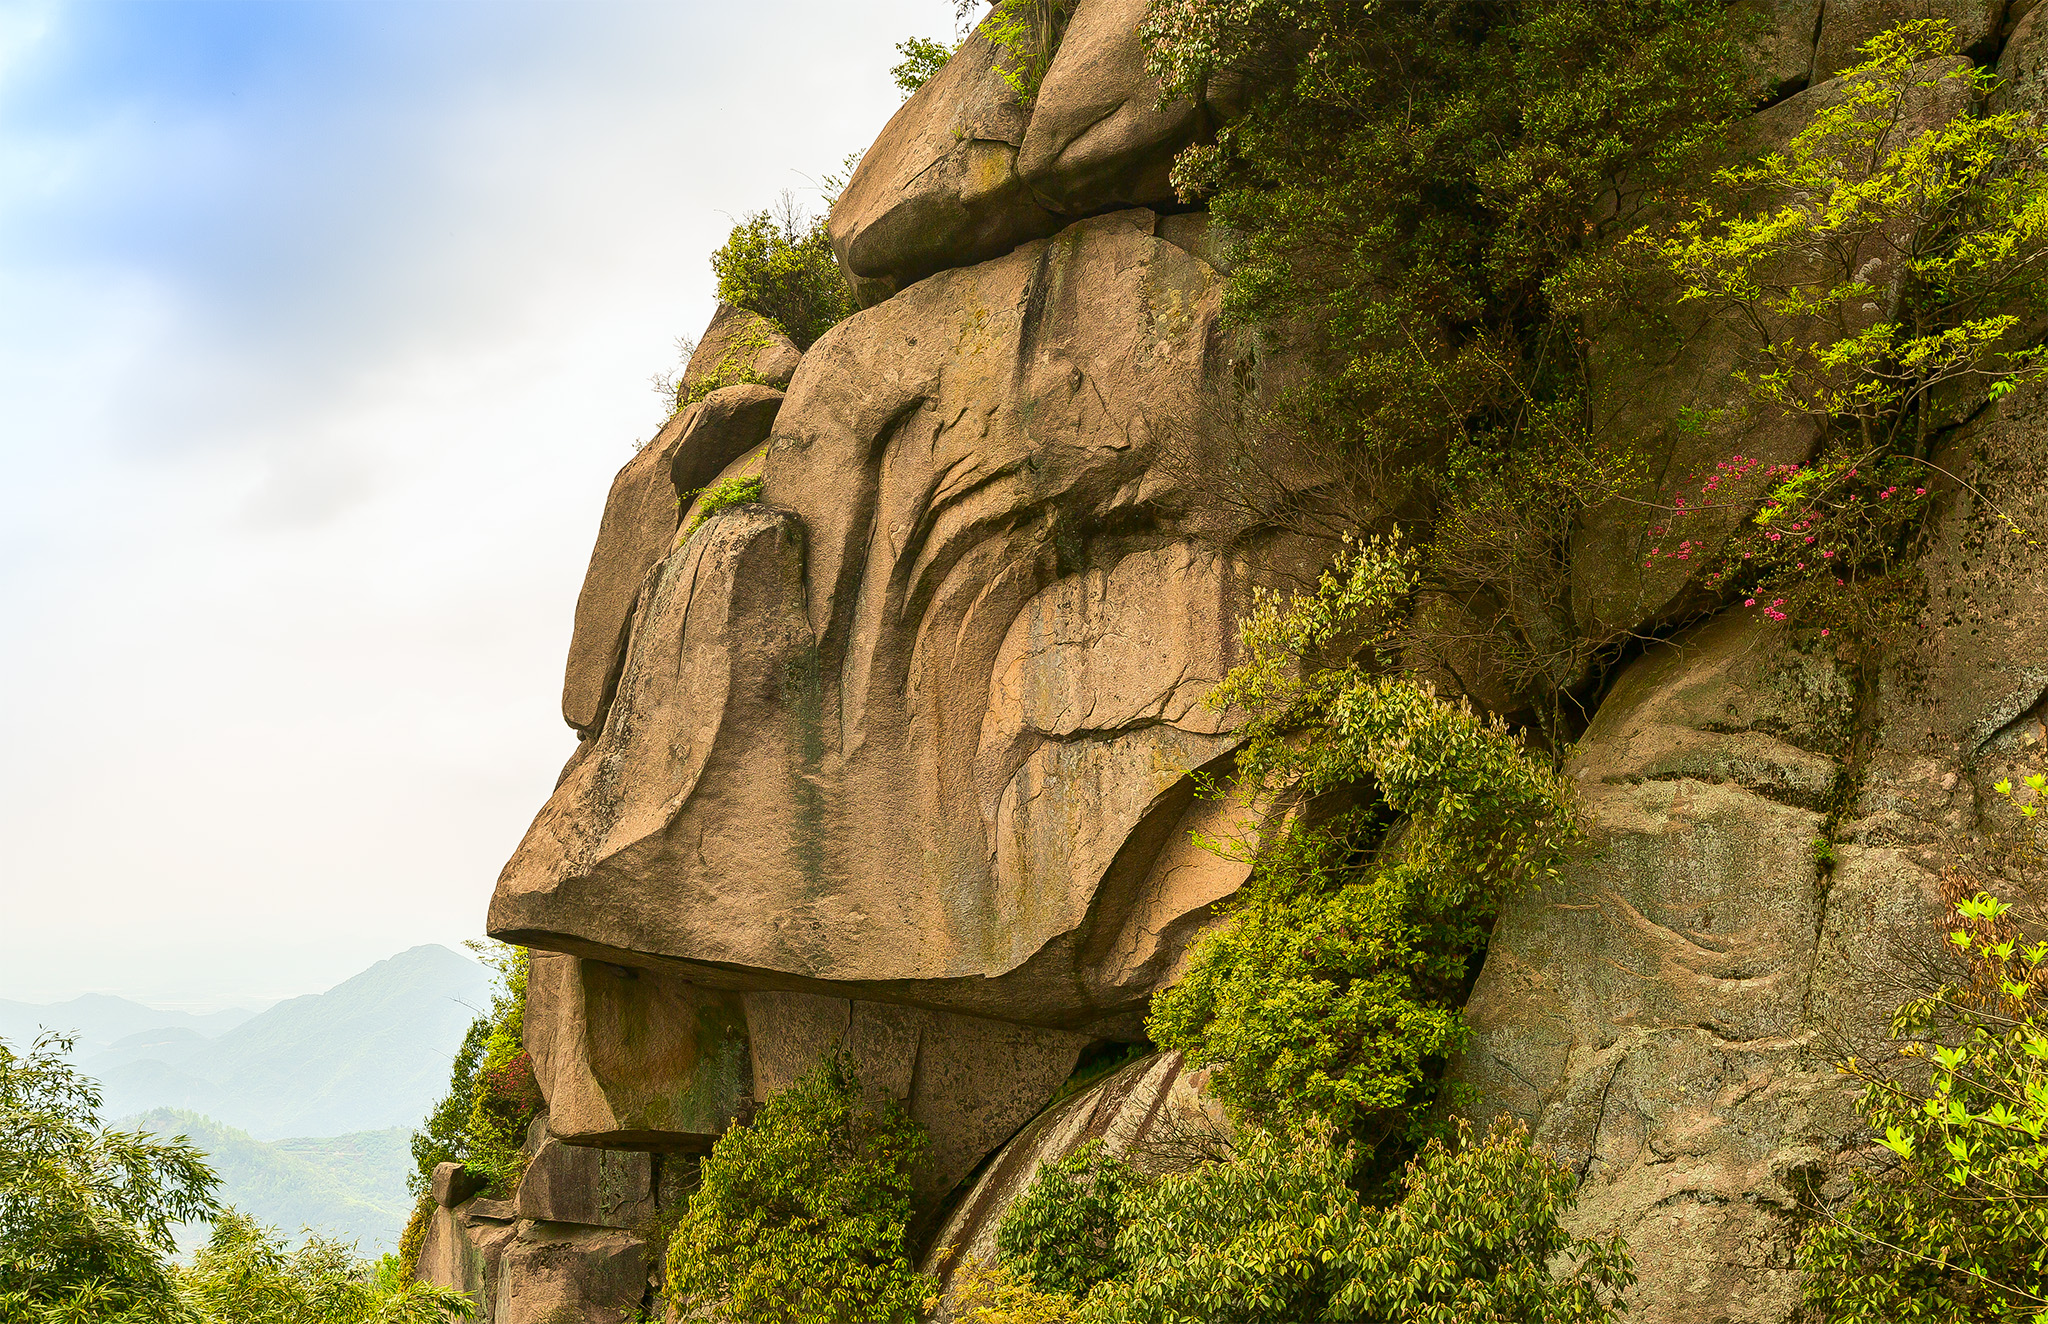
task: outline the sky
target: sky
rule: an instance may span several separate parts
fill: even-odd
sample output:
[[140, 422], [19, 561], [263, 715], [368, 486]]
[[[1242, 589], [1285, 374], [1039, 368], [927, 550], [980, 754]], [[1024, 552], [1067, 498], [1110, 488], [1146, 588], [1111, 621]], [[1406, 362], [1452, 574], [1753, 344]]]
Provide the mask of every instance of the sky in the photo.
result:
[[96, 991], [196, 1011], [319, 991], [408, 946], [478, 937], [494, 880], [574, 744], [558, 705], [573, 606], [611, 475], [662, 421], [649, 376], [675, 368], [675, 338], [700, 333], [715, 305], [708, 258], [736, 219], [789, 189], [816, 206], [816, 182], [872, 139], [901, 100], [888, 74], [899, 39], [952, 33], [953, 0], [225, 0], [0, 0], [0, 696], [0, 998], [44, 1002]]

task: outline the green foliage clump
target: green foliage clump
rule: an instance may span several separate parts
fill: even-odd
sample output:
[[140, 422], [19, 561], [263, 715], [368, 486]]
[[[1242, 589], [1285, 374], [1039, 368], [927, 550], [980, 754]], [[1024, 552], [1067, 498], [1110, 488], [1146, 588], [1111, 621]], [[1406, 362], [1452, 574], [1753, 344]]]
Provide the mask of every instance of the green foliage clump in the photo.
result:
[[0, 1318], [43, 1324], [101, 1321], [171, 1324], [188, 1318], [171, 1261], [177, 1223], [219, 1217], [223, 1210], [212, 1194], [218, 1181], [200, 1152], [182, 1137], [162, 1141], [146, 1132], [109, 1130], [98, 1120], [103, 1097], [96, 1083], [78, 1073], [66, 1060], [73, 1041], [48, 1035], [21, 1053], [0, 1042]]
[[997, 0], [981, 27], [984, 35], [1004, 53], [996, 71], [1022, 104], [1029, 107], [1035, 100], [1073, 7], [1072, 0]]
[[475, 1317], [474, 1305], [463, 1293], [369, 1270], [345, 1243], [314, 1237], [293, 1249], [273, 1231], [231, 1211], [215, 1221], [210, 1243], [199, 1251], [191, 1268], [181, 1274], [182, 1284], [197, 1321], [207, 1324], [434, 1324]]
[[788, 200], [774, 212], [760, 211], [735, 226], [711, 260], [720, 300], [755, 313], [775, 324], [805, 351], [827, 331], [854, 311], [853, 297], [833, 254], [823, 217], [805, 217]]
[[667, 1274], [671, 1298], [684, 1313], [713, 1307], [733, 1324], [892, 1324], [913, 1319], [931, 1284], [908, 1260], [904, 1240], [911, 1209], [911, 1169], [924, 1151], [924, 1133], [893, 1101], [874, 1106], [863, 1100], [846, 1060], [836, 1055], [764, 1104], [748, 1124], [727, 1130], [701, 1165], [699, 1183], [669, 1244]]
[[1104, 1154], [1101, 1140], [1091, 1140], [1067, 1157], [1044, 1164], [1030, 1187], [1008, 1208], [998, 1228], [997, 1247], [1002, 1263], [1039, 1289], [1078, 1297], [1126, 1268], [1116, 1249], [1120, 1204], [1137, 1177], [1126, 1162]]
[[1257, 463], [1221, 465], [1246, 519], [1328, 530], [1374, 528], [1420, 495], [1422, 587], [1461, 608], [1423, 634], [1440, 653], [1482, 647], [1557, 745], [1570, 738], [1566, 707], [1556, 702], [1609, 640], [1581, 638], [1569, 594], [1572, 535], [1580, 513], [1632, 483], [1640, 466], [1631, 437], [1610, 435], [1589, 371], [1599, 334], [1617, 318], [1640, 311], [1640, 294], [1613, 251], [1659, 185], [1697, 171], [1755, 91], [1739, 49], [1745, 28], [1723, 0], [1435, 0], [1393, 5], [1367, 0], [1153, 0], [1141, 29], [1150, 67], [1173, 96], [1241, 82], [1262, 90], [1211, 145], [1189, 149], [1175, 167], [1183, 197], [1208, 196], [1211, 217], [1234, 241], [1225, 317], [1261, 335], [1282, 334], [1314, 367], [1270, 402], [1269, 419], [1343, 484], [1325, 497], [1288, 488]]
[[[1078, 1293], [1060, 1291], [1043, 1278], [1040, 1266], [1057, 1263], [1058, 1243], [1040, 1238], [1029, 1257], [1004, 1253], [997, 1266], [1005, 1278], [977, 1324], [1072, 1320], [1077, 1324], [1262, 1324], [1271, 1320], [1351, 1320], [1382, 1324], [1468, 1324], [1472, 1320], [1543, 1321], [1547, 1324], [1602, 1324], [1616, 1317], [1633, 1273], [1619, 1239], [1574, 1239], [1560, 1225], [1576, 1182], [1570, 1173], [1530, 1147], [1524, 1130], [1506, 1127], [1475, 1143], [1461, 1130], [1454, 1143], [1433, 1140], [1402, 1173], [1399, 1198], [1387, 1208], [1373, 1208], [1355, 1190], [1356, 1149], [1335, 1144], [1326, 1130], [1287, 1139], [1260, 1128], [1242, 1132], [1227, 1158], [1149, 1180], [1122, 1179], [1112, 1204], [1118, 1271]], [[1069, 1193], [1072, 1172], [1048, 1172]], [[1092, 1254], [1085, 1240], [1072, 1247], [1083, 1259]]]
[[[165, 1142], [146, 1132], [110, 1131], [99, 1123], [100, 1090], [66, 1061], [70, 1040], [47, 1036], [22, 1055], [0, 1042], [0, 1318], [18, 1324], [434, 1324], [475, 1314], [462, 1294], [407, 1281], [358, 1261], [348, 1245], [313, 1237], [296, 1249], [214, 1198], [217, 1179], [198, 1150], [183, 1135]], [[176, 1225], [211, 1220], [213, 1236], [188, 1269], [174, 1264]]]
[[1394, 540], [1374, 540], [1349, 549], [1312, 593], [1289, 599], [1262, 592], [1241, 627], [1243, 661], [1214, 689], [1209, 702], [1249, 713], [1238, 775], [1269, 800], [1310, 804], [1331, 793], [1362, 795], [1366, 806], [1332, 816], [1300, 815], [1257, 852], [1251, 880], [1229, 907], [1227, 922], [1198, 943], [1184, 979], [1155, 997], [1148, 1028], [1154, 1041], [1215, 1069], [1211, 1086], [1240, 1119], [1285, 1128], [1317, 1115], [1373, 1149], [1390, 1140], [1407, 1147], [1426, 1137], [1445, 1060], [1466, 1041], [1460, 1009], [1499, 903], [1519, 888], [1551, 875], [1572, 834], [1568, 792], [1560, 777], [1501, 724], [1440, 699], [1416, 680], [1386, 671], [1379, 646], [1390, 636], [1414, 585], [1413, 553]]
[[523, 1150], [527, 1129], [544, 1104], [522, 1039], [530, 955], [526, 950], [498, 944], [471, 946], [498, 974], [490, 1008], [471, 1024], [453, 1062], [448, 1092], [439, 1100], [409, 1142], [415, 1167], [407, 1182], [418, 1202], [401, 1238], [400, 1261], [408, 1276], [414, 1269], [433, 1205], [428, 1189], [434, 1168], [443, 1162], [458, 1162], [486, 1180], [486, 1192], [500, 1199], [515, 1191], [527, 1158]]
[[927, 38], [913, 37], [897, 43], [895, 49], [902, 58], [890, 71], [893, 80], [906, 98], [922, 88], [948, 63], [959, 47]]
[[757, 474], [736, 476], [684, 495], [681, 499], [686, 503], [694, 498], [697, 502], [696, 514], [678, 536], [678, 543], [686, 541], [709, 517], [734, 506], [759, 502], [764, 488], [764, 476]]
[[1850, 1195], [1812, 1222], [1798, 1248], [1797, 1263], [1807, 1276], [1806, 1303], [1823, 1319], [1845, 1321], [1924, 1320], [1931, 1324], [2037, 1320], [2048, 1307], [2048, 1027], [2040, 1019], [2043, 990], [2048, 988], [2048, 943], [2031, 941], [2011, 922], [2009, 905], [1982, 891], [1954, 902], [1949, 942], [1970, 967], [1969, 976], [1899, 1006], [1891, 1026], [1911, 1070], [1883, 1071], [1849, 1058], [1842, 1068], [1864, 1082], [1860, 1106], [1890, 1162], [1887, 1170], [1856, 1173]]

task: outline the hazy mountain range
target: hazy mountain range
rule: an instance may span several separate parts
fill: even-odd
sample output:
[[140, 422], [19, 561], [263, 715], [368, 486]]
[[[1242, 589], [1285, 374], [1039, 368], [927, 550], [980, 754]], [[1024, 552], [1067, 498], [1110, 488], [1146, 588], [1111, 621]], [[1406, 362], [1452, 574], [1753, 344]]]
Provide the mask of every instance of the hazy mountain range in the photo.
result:
[[73, 1060], [105, 1090], [104, 1117], [127, 1116], [161, 1108], [185, 1109], [263, 1139], [333, 1135], [416, 1125], [446, 1086], [450, 1061], [469, 1023], [489, 999], [490, 974], [481, 965], [445, 947], [425, 944], [387, 959], [324, 993], [289, 999], [257, 1014], [226, 1012], [206, 1016], [156, 1011], [121, 999], [93, 996], [45, 1007], [0, 1003], [0, 1035], [19, 1045], [33, 1038], [39, 1027], [78, 1033]]
[[[230, 1011], [202, 1015], [158, 1010], [119, 998], [93, 994], [50, 1006], [0, 1001], [0, 1039], [23, 1048], [45, 1029], [76, 1035], [73, 1062], [104, 1089], [103, 1118], [168, 1134], [185, 1134], [206, 1152], [223, 1181], [218, 1194], [227, 1203], [295, 1236], [303, 1226], [356, 1243], [366, 1255], [394, 1248], [411, 1203], [406, 1191], [409, 1135], [446, 1089], [451, 1061], [471, 1021], [490, 1000], [491, 972], [446, 947], [426, 944], [384, 960], [324, 993], [289, 999], [260, 1012]], [[188, 1246], [205, 1240], [205, 1228], [191, 1228], [182, 1239]]]
[[[412, 1165], [409, 1149], [410, 1127], [397, 1127], [333, 1137], [297, 1138], [267, 1142], [189, 1111], [164, 1108], [119, 1120], [122, 1129], [146, 1129], [166, 1136], [183, 1134], [203, 1150], [222, 1181], [219, 1193], [225, 1202], [296, 1239], [303, 1228], [355, 1244], [360, 1254], [370, 1257], [395, 1248], [412, 1203], [405, 1184]], [[187, 1251], [205, 1242], [210, 1232], [202, 1224], [181, 1228], [180, 1243]]]

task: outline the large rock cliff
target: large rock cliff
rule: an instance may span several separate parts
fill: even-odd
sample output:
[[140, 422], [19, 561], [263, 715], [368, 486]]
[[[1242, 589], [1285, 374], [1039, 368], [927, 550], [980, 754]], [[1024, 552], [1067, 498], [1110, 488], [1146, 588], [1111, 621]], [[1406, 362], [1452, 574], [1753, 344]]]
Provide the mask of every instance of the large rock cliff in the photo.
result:
[[[1166, 452], [1208, 398], [1257, 374], [1218, 321], [1222, 281], [1204, 217], [1173, 202], [1165, 167], [1231, 106], [1160, 103], [1136, 45], [1143, 0], [1081, 0], [1033, 107], [1019, 105], [978, 36], [888, 123], [834, 209], [829, 231], [865, 307], [803, 353], [722, 313], [705, 345], [758, 357], [749, 377], [683, 409], [613, 482], [578, 610], [563, 701], [577, 750], [498, 882], [490, 932], [535, 950], [525, 1037], [547, 1105], [515, 1200], [485, 1201], [444, 1173], [422, 1273], [472, 1292], [490, 1320], [627, 1320], [657, 1289], [644, 1241], [723, 1128], [839, 1044], [933, 1136], [918, 1184], [926, 1249], [978, 1247], [1037, 1164], [1095, 1136], [1126, 1146], [1168, 1115], [1207, 1117], [1197, 1074], [1155, 1057], [1046, 1109], [1091, 1045], [1140, 1039], [1143, 1009], [1247, 870], [1192, 842], [1244, 818], [1242, 805], [1195, 796], [1196, 772], [1229, 781], [1238, 720], [1201, 702], [1235, 659], [1235, 623], [1255, 585], [1300, 583], [1328, 551], [1279, 535], [1218, 546], [1203, 493]], [[1607, 690], [1568, 765], [1592, 847], [1551, 887], [1503, 915], [1468, 1011], [1478, 1042], [1458, 1069], [1490, 1112], [1515, 1113], [1584, 1178], [1577, 1222], [1626, 1234], [1641, 1270], [1636, 1317], [1657, 1323], [1764, 1324], [1793, 1316], [1790, 1247], [1801, 1195], [1836, 1181], [1864, 1142], [1829, 1045], [1881, 1031], [1888, 1005], [1870, 986], [1871, 963], [1922, 941], [1938, 914], [1941, 853], [1976, 829], [1989, 784], [2048, 739], [2048, 572], [1987, 532], [1987, 508], [2048, 522], [2048, 400], [2024, 391], [1971, 411], [1947, 442], [1946, 467], [1979, 483], [1945, 492], [1921, 561], [1928, 597], [1905, 664], [1878, 672], [1737, 613], [1702, 620], [1688, 567], [1642, 563], [1640, 519], [1618, 510], [1581, 531], [1573, 598], [1588, 638], [1655, 635]], [[1800, 99], [1822, 97], [1853, 44], [1895, 15], [1865, 4], [1777, 6], [1763, 62]], [[1615, 390], [1621, 408], [1655, 410], [1726, 383], [1727, 348], [1698, 334]], [[2018, 95], [2032, 95], [2043, 42], [1995, 0], [1948, 0], [1980, 59], [2004, 47]], [[1681, 477], [1723, 442], [1802, 460], [1814, 437], [1759, 422], [1732, 437], [1670, 433], [1655, 471]], [[738, 473], [762, 476], [762, 499], [696, 522], [684, 495]], [[1783, 101], [1744, 130], [1766, 142], [1792, 121]]]

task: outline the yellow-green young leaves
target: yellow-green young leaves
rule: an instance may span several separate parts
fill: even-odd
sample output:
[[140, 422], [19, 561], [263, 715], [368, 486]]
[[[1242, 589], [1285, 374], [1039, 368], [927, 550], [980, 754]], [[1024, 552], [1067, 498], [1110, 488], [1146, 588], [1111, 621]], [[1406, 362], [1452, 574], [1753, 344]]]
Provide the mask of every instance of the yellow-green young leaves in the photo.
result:
[[1859, 424], [1866, 440], [1886, 444], [1930, 394], [1950, 384], [2005, 387], [2048, 373], [2041, 347], [2008, 344], [2020, 308], [2041, 301], [2048, 198], [2040, 172], [2048, 134], [2036, 117], [2013, 111], [1974, 115], [1970, 103], [1989, 92], [1988, 77], [1958, 58], [1956, 33], [1944, 20], [1917, 20], [1880, 33], [1861, 48], [1865, 60], [1843, 75], [1836, 91], [1783, 149], [1717, 174], [1724, 200], [1697, 200], [1675, 226], [1634, 235], [1677, 280], [1680, 301], [1710, 304], [1748, 327], [1757, 341], [1756, 363], [1741, 376], [1759, 399], [1787, 411]]

